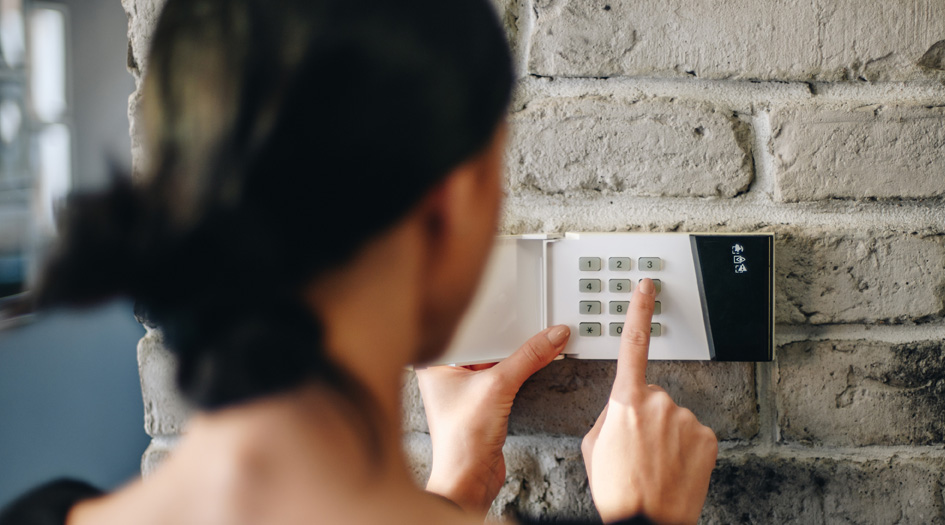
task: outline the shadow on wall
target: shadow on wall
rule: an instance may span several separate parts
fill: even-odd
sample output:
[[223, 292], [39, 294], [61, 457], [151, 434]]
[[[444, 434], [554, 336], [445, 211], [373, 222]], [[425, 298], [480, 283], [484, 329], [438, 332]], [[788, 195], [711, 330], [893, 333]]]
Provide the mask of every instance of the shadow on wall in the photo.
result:
[[111, 489], [138, 475], [141, 456], [149, 441], [143, 429], [143, 411], [135, 348], [144, 331], [134, 318], [131, 305], [126, 302], [116, 302], [95, 310], [44, 313], [33, 322], [0, 333], [0, 507], [30, 488], [54, 478], [66, 476], [84, 480], [104, 489]]

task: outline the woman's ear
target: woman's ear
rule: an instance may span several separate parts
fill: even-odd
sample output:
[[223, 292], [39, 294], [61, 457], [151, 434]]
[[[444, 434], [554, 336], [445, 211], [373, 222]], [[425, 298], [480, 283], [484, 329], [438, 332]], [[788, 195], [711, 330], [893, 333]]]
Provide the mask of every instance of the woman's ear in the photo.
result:
[[504, 125], [497, 130], [496, 135], [487, 147], [457, 167], [426, 195], [417, 210], [422, 232], [424, 254], [422, 258], [425, 312], [428, 327], [437, 326], [447, 330], [446, 334], [436, 334], [438, 341], [430, 341], [431, 345], [440, 346], [435, 351], [442, 351], [473, 295], [494, 241], [502, 199], [501, 174], [505, 130]]

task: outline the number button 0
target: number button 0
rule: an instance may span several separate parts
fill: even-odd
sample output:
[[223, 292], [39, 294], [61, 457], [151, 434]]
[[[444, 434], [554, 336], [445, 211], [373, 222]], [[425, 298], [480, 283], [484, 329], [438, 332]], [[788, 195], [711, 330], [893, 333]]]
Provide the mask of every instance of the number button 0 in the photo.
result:
[[631, 290], [631, 281], [628, 279], [613, 279], [609, 281], [609, 291], [613, 293], [629, 293]]
[[627, 257], [610, 257], [608, 266], [610, 271], [629, 271], [631, 268], [631, 259]]
[[609, 335], [614, 336], [619, 336], [622, 334], [624, 323], [609, 323]]
[[643, 271], [658, 271], [662, 269], [661, 259], [653, 257], [645, 257], [639, 259], [639, 269]]
[[611, 301], [609, 304], [609, 313], [613, 315], [624, 315], [626, 312], [629, 305], [629, 301]]
[[597, 257], [579, 257], [579, 267], [581, 271], [597, 271], [601, 270], [601, 259]]
[[579, 309], [581, 314], [588, 314], [592, 315], [601, 313], [601, 302], [597, 301], [581, 301]]
[[580, 279], [579, 284], [579, 291], [583, 293], [597, 293], [601, 291], [601, 281], [598, 279]]

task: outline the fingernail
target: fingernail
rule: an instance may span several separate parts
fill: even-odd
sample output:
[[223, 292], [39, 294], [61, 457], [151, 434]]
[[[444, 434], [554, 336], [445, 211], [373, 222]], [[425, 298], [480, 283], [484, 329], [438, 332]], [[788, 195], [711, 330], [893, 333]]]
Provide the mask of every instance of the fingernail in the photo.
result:
[[564, 325], [561, 325], [554, 328], [547, 333], [547, 339], [551, 342], [553, 346], [557, 347], [564, 343], [568, 337], [570, 330], [568, 326]]
[[648, 295], [653, 295], [655, 291], [655, 286], [651, 279], [645, 277], [639, 284], [637, 290], [642, 293]]

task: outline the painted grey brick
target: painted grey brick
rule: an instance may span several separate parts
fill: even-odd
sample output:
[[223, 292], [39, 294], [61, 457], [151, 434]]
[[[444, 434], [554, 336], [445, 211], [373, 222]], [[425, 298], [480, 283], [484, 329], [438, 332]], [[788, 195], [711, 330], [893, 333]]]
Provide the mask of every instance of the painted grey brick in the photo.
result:
[[942, 235], [886, 231], [804, 231], [786, 228], [778, 233], [776, 250], [777, 322], [824, 324], [831, 323], [886, 322], [897, 323], [941, 317], [945, 306], [945, 249]]
[[523, 18], [527, 15], [528, 3], [526, 0], [490, 0], [506, 33], [514, 64], [520, 64], [522, 61], [523, 47], [521, 43], [522, 27], [525, 22]]
[[898, 344], [864, 341], [822, 341], [793, 343], [780, 348], [778, 353], [779, 377], [777, 384], [777, 400], [782, 440], [834, 445], [927, 445], [945, 442], [945, 344], [938, 342]]
[[776, 163], [777, 188], [780, 199], [786, 201], [799, 201], [835, 198], [915, 198], [941, 197], [945, 194], [945, 107], [873, 105], [853, 108], [806, 107], [785, 109], [774, 112], [771, 119], [773, 130], [772, 148]]
[[919, 524], [945, 524], [945, 507], [942, 503], [943, 461], [939, 459], [910, 459], [891, 457], [886, 459], [861, 461], [826, 458], [792, 458], [775, 455], [769, 456], [746, 455], [720, 459], [713, 474], [707, 500], [700, 523], [713, 524], [801, 523], [815, 525], [832, 523]]
[[[592, 519], [598, 516], [590, 496], [584, 464], [580, 449], [580, 439], [569, 437], [537, 437], [509, 436], [504, 449], [507, 474], [505, 484], [494, 502], [490, 512], [492, 517], [512, 518], [517, 515], [568, 517]], [[428, 434], [416, 433], [406, 435], [404, 441], [405, 452], [418, 484], [422, 487], [429, 476], [432, 450]]]
[[128, 17], [129, 23], [128, 34], [129, 38], [128, 59], [128, 69], [135, 77], [136, 82], [140, 87], [140, 82], [145, 74], [147, 57], [149, 51], [154, 30], [166, 0], [121, 0], [122, 5]]
[[583, 190], [625, 192], [635, 195], [684, 197], [732, 197], [748, 189], [753, 176], [749, 126], [733, 111], [704, 103], [668, 99], [626, 100], [593, 96], [574, 98], [552, 98], [533, 101], [511, 116], [511, 138], [506, 160], [510, 191], [536, 190], [547, 193], [563, 193]]
[[147, 334], [139, 341], [137, 352], [139, 372], [144, 406], [145, 430], [151, 437], [179, 435], [193, 410], [184, 399], [180, 396], [176, 387], [176, 359], [164, 346], [160, 331], [150, 328]]
[[[515, 400], [509, 422], [509, 435], [554, 435], [583, 437], [596, 420], [607, 401], [615, 373], [615, 361], [587, 361], [566, 359], [553, 362], [537, 373], [524, 384]], [[720, 440], [748, 440], [757, 434], [759, 425], [753, 365], [744, 363], [660, 362], [653, 361], [648, 368], [648, 380], [664, 387], [678, 404], [692, 410], [700, 420], [714, 430]], [[404, 391], [404, 426], [407, 432], [428, 432], [423, 406], [414, 374], [407, 375]]]
[[917, 65], [930, 48], [945, 36], [945, 4], [938, 0], [890, 0], [886, 2], [865, 2], [858, 0], [757, 2], [750, 0], [717, 2], [674, 0], [536, 0], [536, 16], [529, 53], [529, 73], [546, 76], [691, 76], [716, 79], [839, 80], [899, 80], [942, 76], [936, 69]]
[[141, 476], [146, 478], [155, 472], [160, 465], [168, 458], [173, 449], [172, 443], [156, 440], [152, 440], [148, 447], [142, 455], [141, 466]]

